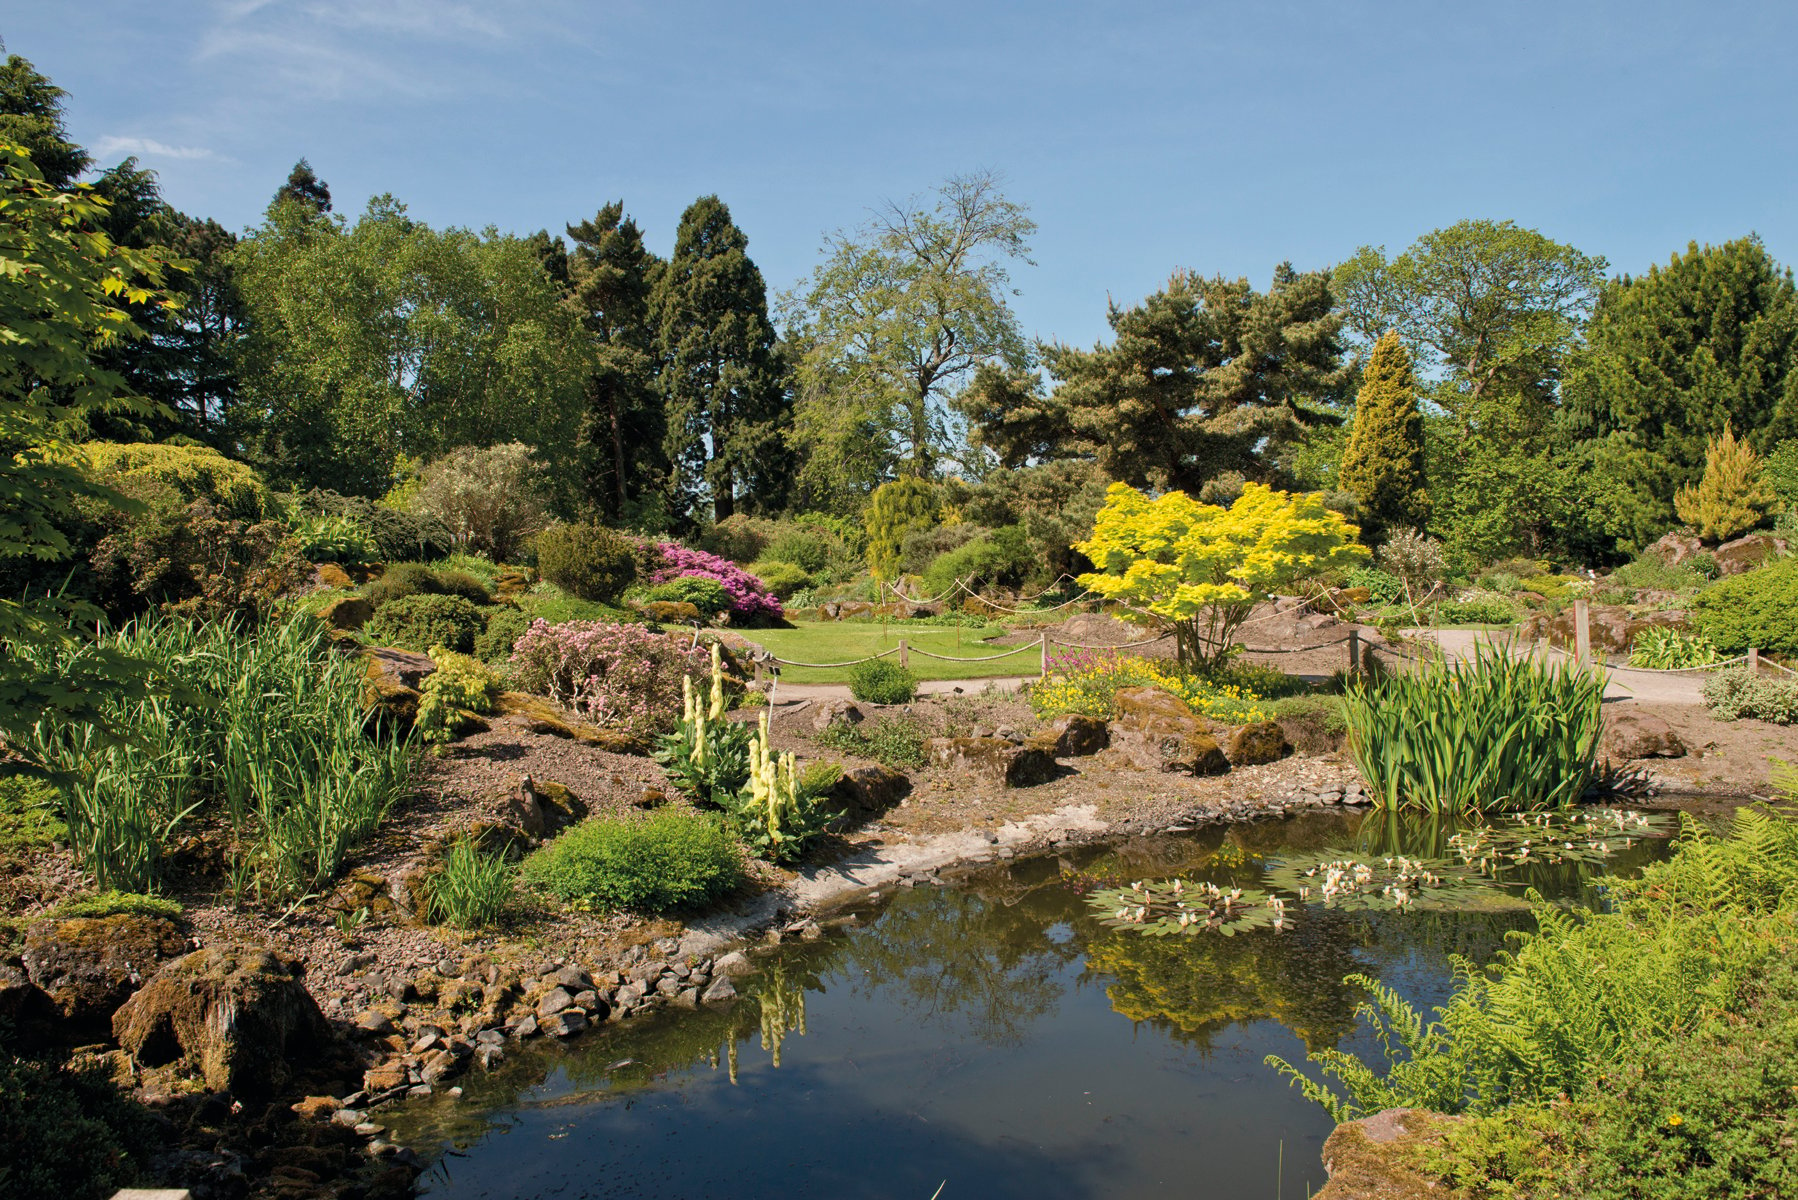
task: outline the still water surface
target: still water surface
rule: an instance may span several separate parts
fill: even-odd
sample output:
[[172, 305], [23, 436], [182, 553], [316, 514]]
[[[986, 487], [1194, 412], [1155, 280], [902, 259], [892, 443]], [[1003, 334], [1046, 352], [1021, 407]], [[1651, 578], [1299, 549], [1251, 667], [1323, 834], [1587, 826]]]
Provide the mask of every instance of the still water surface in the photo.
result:
[[[434, 1162], [422, 1183], [434, 1197], [825, 1197], [912, 1200], [980, 1198], [1096, 1200], [1161, 1194], [1207, 1200], [1304, 1197], [1324, 1182], [1319, 1152], [1332, 1123], [1262, 1061], [1270, 1053], [1301, 1062], [1307, 1048], [1374, 1049], [1353, 1015], [1362, 993], [1342, 982], [1352, 972], [1374, 975], [1416, 1002], [1440, 1003], [1451, 987], [1450, 954], [1486, 962], [1529, 916], [1513, 903], [1465, 913], [1363, 914], [1309, 911], [1286, 933], [1149, 937], [1101, 925], [1081, 896], [1092, 887], [1173, 875], [1252, 884], [1261, 857], [1353, 843], [1354, 817], [1333, 813], [1186, 836], [1145, 839], [986, 869], [954, 887], [904, 889], [819, 943], [784, 945], [760, 961], [760, 974], [737, 981], [744, 997], [727, 1011], [667, 1012], [516, 1054], [494, 1074], [465, 1076], [462, 1099], [435, 1098], [381, 1119]], [[1569, 874], [1535, 874], [1528, 883], [1566, 896], [1583, 889]], [[1625, 870], [1656, 850], [1650, 843], [1615, 865]]]

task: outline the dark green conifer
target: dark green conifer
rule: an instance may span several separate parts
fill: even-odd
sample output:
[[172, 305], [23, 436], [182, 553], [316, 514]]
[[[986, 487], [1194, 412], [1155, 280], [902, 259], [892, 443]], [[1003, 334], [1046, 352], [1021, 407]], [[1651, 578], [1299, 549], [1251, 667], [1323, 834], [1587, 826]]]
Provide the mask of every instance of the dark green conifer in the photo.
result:
[[790, 419], [790, 401], [768, 312], [765, 279], [746, 252], [747, 240], [718, 196], [705, 196], [684, 212], [672, 257], [660, 274], [651, 299], [662, 393], [666, 407], [665, 447], [673, 469], [673, 495], [684, 515], [709, 500], [716, 521], [743, 510], [779, 510], [792, 470], [783, 432]]

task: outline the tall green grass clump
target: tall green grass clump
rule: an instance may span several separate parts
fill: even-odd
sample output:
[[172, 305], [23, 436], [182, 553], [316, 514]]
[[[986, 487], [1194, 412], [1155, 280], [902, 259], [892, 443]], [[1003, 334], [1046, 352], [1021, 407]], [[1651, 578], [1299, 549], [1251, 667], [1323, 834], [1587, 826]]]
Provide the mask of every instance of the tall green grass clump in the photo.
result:
[[1579, 799], [1595, 774], [1597, 743], [1602, 730], [1600, 706], [1605, 685], [1604, 674], [1571, 664], [1512, 657], [1499, 648], [1480, 646], [1472, 659], [1456, 663], [1426, 662], [1415, 671], [1350, 686], [1344, 698], [1348, 728], [1348, 750], [1376, 799], [1384, 804], [1444, 812], [1539, 809], [1570, 804]]
[[[242, 632], [230, 626], [171, 620], [130, 625], [77, 652], [77, 656], [112, 649], [148, 662], [169, 687], [140, 701], [113, 703], [109, 716], [124, 739], [110, 738], [97, 726], [39, 723], [27, 749], [60, 775], [63, 816], [80, 863], [103, 891], [154, 892], [162, 877], [166, 849], [185, 826], [201, 818], [222, 817], [232, 832], [232, 888], [271, 899], [299, 897], [334, 877], [349, 851], [373, 830], [410, 779], [413, 744], [368, 726], [361, 662], [332, 652], [328, 628], [310, 617]], [[79, 663], [45, 661], [40, 669], [68, 674]]]
[[487, 928], [496, 925], [505, 914], [515, 895], [517, 868], [502, 854], [489, 854], [471, 837], [463, 836], [451, 844], [437, 873], [431, 876], [427, 885], [427, 914], [432, 921], [467, 929]]

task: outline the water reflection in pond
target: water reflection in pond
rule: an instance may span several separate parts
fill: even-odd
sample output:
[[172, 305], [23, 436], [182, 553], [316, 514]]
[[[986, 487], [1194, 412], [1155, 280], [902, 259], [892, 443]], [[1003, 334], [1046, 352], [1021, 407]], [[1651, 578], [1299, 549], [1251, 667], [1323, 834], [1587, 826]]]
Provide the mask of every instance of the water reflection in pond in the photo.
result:
[[[401, 1139], [438, 1159], [423, 1183], [438, 1197], [815, 1196], [942, 1197], [1136, 1197], [1160, 1190], [1197, 1198], [1310, 1194], [1323, 1180], [1318, 1151], [1331, 1123], [1261, 1062], [1269, 1052], [1297, 1061], [1308, 1048], [1372, 1049], [1353, 1019], [1360, 996], [1342, 977], [1364, 971], [1423, 1004], [1438, 1003], [1450, 987], [1449, 955], [1486, 961], [1529, 915], [1514, 901], [1464, 913], [1305, 913], [1286, 933], [1151, 937], [1102, 925], [1082, 897], [1095, 886], [1183, 873], [1225, 884], [1257, 879], [1262, 859], [1353, 843], [1357, 830], [1346, 815], [1328, 814], [1184, 837], [1147, 839], [985, 870], [956, 887], [901, 890], [841, 935], [775, 950], [730, 1010], [669, 1013], [628, 1021], [566, 1045], [543, 1044], [516, 1055], [492, 1075], [465, 1077], [462, 1099], [435, 1098], [383, 1117]], [[1576, 872], [1542, 867], [1527, 882], [1550, 895], [1580, 892]], [[1618, 864], [1626, 869], [1657, 848], [1643, 845]]]

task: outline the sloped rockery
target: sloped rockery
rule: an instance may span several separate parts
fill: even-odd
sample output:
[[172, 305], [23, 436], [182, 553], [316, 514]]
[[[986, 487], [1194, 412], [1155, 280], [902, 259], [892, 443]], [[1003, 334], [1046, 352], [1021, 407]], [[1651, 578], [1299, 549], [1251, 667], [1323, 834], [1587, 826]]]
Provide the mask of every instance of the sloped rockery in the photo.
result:
[[[424, 1095], [395, 1079], [392, 1102], [339, 1117], [377, 1135], [376, 1153], [417, 1155], [427, 1170], [420, 1184], [435, 1196], [770, 1194], [854, 1196], [1083, 1196], [1307, 1194], [1324, 1182], [1318, 1152], [1332, 1127], [1326, 1116], [1261, 1063], [1267, 1053], [1301, 1061], [1307, 1048], [1374, 1049], [1354, 1021], [1361, 994], [1343, 978], [1365, 972], [1426, 1005], [1444, 998], [1452, 982], [1450, 955], [1487, 960], [1530, 918], [1523, 887], [1566, 898], [1586, 893], [1599, 867], [1590, 861], [1528, 862], [1463, 908], [1291, 904], [1281, 926], [1147, 938], [1109, 918], [1092, 898], [1146, 880], [1223, 890], [1269, 888], [1281, 867], [1402, 851], [1382, 823], [1337, 807], [1277, 821], [1142, 838], [936, 874], [931, 888], [910, 877], [858, 904], [773, 933], [762, 945], [694, 964], [649, 957], [628, 983], [558, 977], [572, 1012], [605, 997], [652, 1007], [577, 1038], [488, 1038], [503, 1054]], [[1418, 857], [1445, 857], [1456, 829], [1402, 830]], [[1633, 870], [1665, 844], [1649, 838], [1606, 854], [1610, 870]], [[479, 1035], [464, 1054], [469, 1067], [481, 1062]]]

